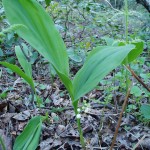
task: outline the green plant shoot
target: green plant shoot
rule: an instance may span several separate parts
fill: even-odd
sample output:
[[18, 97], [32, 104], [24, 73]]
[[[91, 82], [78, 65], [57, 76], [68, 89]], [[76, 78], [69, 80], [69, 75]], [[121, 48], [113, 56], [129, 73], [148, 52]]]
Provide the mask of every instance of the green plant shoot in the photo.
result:
[[[21, 28], [16, 30], [17, 34], [25, 40], [34, 48], [46, 59], [52, 64], [58, 75], [68, 91], [72, 100], [72, 104], [74, 108], [75, 114], [77, 115], [78, 102], [81, 97], [85, 94], [92, 90], [99, 82], [102, 79], [111, 71], [115, 68], [120, 65], [127, 56], [130, 57], [130, 53], [133, 52], [134, 54], [135, 45], [131, 44], [120, 46], [99, 46], [93, 49], [87, 58], [85, 63], [75, 76], [72, 82], [70, 78], [68, 57], [65, 44], [64, 43], [51, 18], [45, 11], [39, 3], [35, 0], [3, 0], [4, 7], [5, 9], [6, 15], [11, 25], [22, 24], [26, 28]], [[77, 119], [78, 123], [78, 127], [80, 135], [80, 140], [83, 148], [85, 148], [85, 145], [83, 137], [79, 119]], [[15, 145], [18, 145], [19, 136], [17, 141], [16, 139]]]

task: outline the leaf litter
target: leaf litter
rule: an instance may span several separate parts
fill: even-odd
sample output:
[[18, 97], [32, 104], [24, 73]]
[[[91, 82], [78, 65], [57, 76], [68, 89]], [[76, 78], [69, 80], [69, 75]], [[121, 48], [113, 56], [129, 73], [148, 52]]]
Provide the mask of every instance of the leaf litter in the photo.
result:
[[[13, 82], [11, 78], [6, 80], [5, 76], [1, 76], [3, 77], [2, 81], [8, 83], [11, 81], [9, 86], [11, 86], [15, 89], [8, 91], [7, 97], [3, 100], [0, 101], [0, 132], [6, 146], [9, 145], [8, 150], [12, 148], [13, 143], [15, 139], [23, 130], [30, 118], [37, 115], [44, 115], [47, 111], [49, 115], [49, 122], [43, 123], [42, 132], [39, 145], [37, 149], [40, 150], [49, 150], [53, 149], [64, 150], [62, 149], [71, 150], [76, 150], [81, 149], [79, 138], [79, 134], [77, 128], [74, 111], [72, 106], [71, 106], [69, 97], [58, 79], [56, 77], [53, 84], [47, 84], [47, 79], [44, 79], [44, 77], [38, 77], [38, 83], [40, 80], [41, 87], [38, 88], [39, 93], [40, 97], [44, 97], [43, 104], [44, 107], [34, 109], [30, 109], [29, 97], [30, 93], [30, 89], [16, 76], [16, 80]], [[79, 106], [83, 106], [83, 101], [86, 100], [90, 103], [90, 107], [86, 111], [82, 110], [81, 113], [81, 125], [83, 129], [84, 138], [87, 144], [87, 149], [91, 150], [92, 149], [96, 150], [101, 149], [108, 149], [111, 144], [114, 133], [117, 123], [121, 106], [119, 102], [119, 109], [117, 114], [114, 106], [110, 104], [106, 105], [98, 103], [91, 99], [96, 99], [103, 102], [103, 92], [98, 90], [94, 90], [88, 94], [82, 98]], [[115, 147], [121, 150], [129, 150], [133, 148], [133, 146], [137, 144], [144, 135], [145, 137], [136, 148], [137, 150], [150, 149], [150, 129], [138, 121], [137, 122], [136, 118], [131, 114], [124, 115], [116, 142]], [[6, 84], [2, 88], [7, 90], [8, 85]], [[123, 99], [120, 92], [117, 97]], [[118, 100], [122, 103], [122, 100]]]

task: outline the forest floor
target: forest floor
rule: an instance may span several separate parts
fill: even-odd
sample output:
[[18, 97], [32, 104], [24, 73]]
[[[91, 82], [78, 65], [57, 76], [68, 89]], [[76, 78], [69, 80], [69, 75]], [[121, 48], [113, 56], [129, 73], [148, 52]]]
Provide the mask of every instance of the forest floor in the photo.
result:
[[[34, 80], [38, 83], [36, 87], [38, 93], [43, 99], [34, 110], [30, 102], [31, 97], [30, 92], [30, 88], [24, 83], [22, 79], [14, 74], [8, 74], [8, 72], [4, 70], [1, 78], [0, 87], [1, 92], [7, 89], [7, 98], [0, 101], [0, 134], [4, 140], [7, 150], [12, 150], [12, 145], [15, 139], [23, 130], [29, 119], [37, 115], [45, 115], [47, 112], [49, 115], [49, 122], [44, 122], [42, 128], [42, 133], [40, 137], [40, 143], [38, 149], [41, 150], [76, 150], [81, 149], [79, 138], [79, 134], [77, 128], [75, 116], [72, 105], [67, 92], [62, 84], [57, 77], [54, 78], [53, 83], [49, 81], [49, 77], [46, 75], [47, 70], [45, 65], [45, 70], [37, 65], [34, 72], [35, 76]], [[81, 122], [82, 126], [87, 148], [89, 150], [109, 149], [112, 141], [117, 124], [120, 112], [121, 112], [123, 102], [126, 96], [118, 92], [117, 97], [117, 109], [114, 104], [101, 104], [98, 102], [103, 101], [103, 90], [95, 89], [84, 97], [81, 100], [79, 105], [87, 107], [87, 103], [91, 105], [86, 110], [81, 112], [82, 113]], [[139, 121], [135, 117], [133, 113], [124, 113], [119, 131], [115, 145], [114, 149], [123, 150], [128, 150], [132, 149], [136, 144], [136, 150], [150, 150], [150, 128]], [[133, 103], [132, 99], [129, 97], [129, 103]]]

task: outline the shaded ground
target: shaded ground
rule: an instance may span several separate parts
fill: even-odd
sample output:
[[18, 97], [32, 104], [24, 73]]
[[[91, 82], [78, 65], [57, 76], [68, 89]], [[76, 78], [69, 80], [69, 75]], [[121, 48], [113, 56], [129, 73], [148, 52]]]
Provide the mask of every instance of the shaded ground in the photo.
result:
[[[36, 81], [41, 83], [37, 85], [37, 91], [39, 95], [43, 98], [43, 102], [41, 102], [39, 108], [33, 109], [29, 102], [30, 98], [30, 89], [19, 77], [15, 76], [15, 81], [14, 79], [14, 75], [10, 75], [4, 70], [0, 83], [1, 91], [8, 89], [8, 87], [12, 87], [8, 92], [7, 98], [0, 101], [0, 134], [5, 141], [5, 144], [8, 150], [11, 150], [14, 141], [16, 136], [20, 134], [30, 118], [36, 115], [44, 115], [47, 111], [49, 115], [49, 122], [43, 123], [42, 132], [40, 139], [40, 143], [38, 149], [47, 150], [64, 150], [62, 149], [69, 150], [77, 150], [82, 148], [79, 141], [79, 135], [73, 110], [69, 97], [63, 86], [56, 77], [53, 84], [46, 82], [50, 80], [46, 77], [38, 76], [34, 77]], [[84, 111], [82, 111], [82, 116], [81, 121], [85, 139], [88, 150], [109, 149], [112, 139], [117, 123], [122, 103], [121, 99], [124, 99], [124, 95], [118, 96], [118, 102], [120, 99], [120, 103], [118, 103], [118, 113], [116, 112], [116, 108], [111, 104], [103, 105], [99, 102], [103, 102], [103, 91], [99, 90], [94, 90], [83, 98], [82, 98], [80, 106], [85, 106], [85, 100], [90, 106]], [[139, 122], [134, 115], [134, 113], [128, 113], [124, 115], [119, 132], [115, 146], [115, 149], [125, 150], [126, 149], [131, 150], [135, 144], [137, 144], [140, 139], [141, 143], [135, 150], [150, 150], [150, 128]], [[97, 101], [92, 101], [93, 98]]]

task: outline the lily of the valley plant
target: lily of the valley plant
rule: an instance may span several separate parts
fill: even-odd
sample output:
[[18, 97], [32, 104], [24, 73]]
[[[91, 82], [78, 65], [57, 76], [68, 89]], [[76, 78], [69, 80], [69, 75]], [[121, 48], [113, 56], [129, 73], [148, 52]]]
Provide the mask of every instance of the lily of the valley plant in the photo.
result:
[[[118, 66], [123, 63], [128, 56], [129, 63], [133, 55], [135, 59], [142, 51], [138, 51], [138, 44], [135, 43], [131, 44], [117, 44], [123, 46], [100, 46], [96, 47], [91, 51], [86, 60], [83, 66], [77, 73], [71, 81], [69, 70], [68, 56], [67, 54], [66, 47], [50, 16], [46, 13], [43, 7], [35, 0], [3, 0], [3, 4], [5, 9], [6, 15], [11, 25], [20, 24], [24, 26], [16, 30], [17, 34], [26, 41], [42, 55], [46, 59], [52, 64], [60, 79], [63, 83], [68, 91], [70, 95], [74, 109], [75, 115], [78, 115], [78, 103], [81, 97], [93, 89], [99, 82], [102, 79], [111, 71]], [[11, 69], [23, 77], [25, 77], [25, 79], [32, 87], [34, 89], [32, 78], [29, 74], [25, 76], [22, 72], [10, 64], [2, 62], [0, 64]], [[84, 149], [85, 144], [80, 124], [80, 118], [77, 118], [77, 123], [80, 135], [80, 141]], [[14, 148], [14, 150], [22, 150], [22, 145]], [[15, 143], [15, 146], [20, 142], [19, 137], [18, 137]], [[39, 139], [39, 133], [36, 137], [36, 133], [35, 135], [37, 140]], [[28, 132], [26, 128], [26, 137], [28, 133], [29, 135], [29, 130]], [[23, 150], [29, 149], [27, 145]], [[37, 147], [31, 147], [34, 149]], [[19, 136], [21, 137], [23, 133]], [[28, 145], [32, 144], [30, 142]]]

